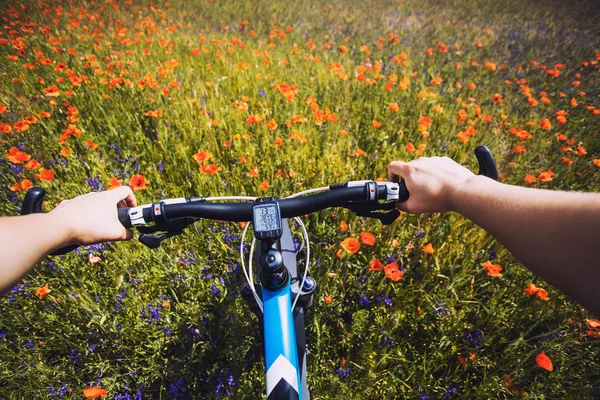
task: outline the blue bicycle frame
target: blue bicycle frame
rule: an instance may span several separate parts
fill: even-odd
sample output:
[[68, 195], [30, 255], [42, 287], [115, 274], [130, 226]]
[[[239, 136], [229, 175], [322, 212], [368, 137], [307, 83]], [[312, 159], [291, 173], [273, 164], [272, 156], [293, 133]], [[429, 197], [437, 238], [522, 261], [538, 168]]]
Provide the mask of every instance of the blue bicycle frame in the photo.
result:
[[[306, 383], [306, 360], [304, 344], [305, 340], [304, 327], [304, 309], [297, 305], [296, 309], [292, 312], [292, 286], [297, 294], [299, 290], [299, 283], [291, 283], [291, 277], [297, 277], [296, 256], [288, 220], [282, 220], [283, 234], [279, 242], [284, 265], [290, 276], [284, 286], [277, 290], [270, 290], [262, 286], [263, 315], [262, 316], [267, 396], [267, 400], [292, 399], [298, 399], [311, 400]], [[261, 258], [259, 252], [257, 259]]]
[[267, 395], [267, 399], [302, 399], [302, 393], [298, 386], [301, 380], [298, 364], [298, 353], [296, 343], [296, 335], [292, 310], [290, 279], [281, 290], [271, 291], [263, 288], [262, 292], [264, 316], [264, 339]]

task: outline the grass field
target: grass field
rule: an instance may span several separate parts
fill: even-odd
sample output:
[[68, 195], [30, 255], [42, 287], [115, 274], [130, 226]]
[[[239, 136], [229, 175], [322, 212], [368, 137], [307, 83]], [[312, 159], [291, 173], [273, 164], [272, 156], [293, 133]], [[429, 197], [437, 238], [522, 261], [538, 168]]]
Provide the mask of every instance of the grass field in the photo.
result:
[[[475, 147], [484, 144], [494, 153], [502, 183], [559, 190], [600, 191], [600, 20], [597, 2], [421, 1], [414, 0], [365, 2], [201, 1], [197, 2], [47, 1], [3, 2], [0, 51], [0, 215], [17, 215], [27, 188], [38, 185], [47, 191], [46, 212], [62, 199], [121, 185], [132, 185], [140, 205], [166, 197], [224, 195], [285, 196], [302, 190], [350, 180], [386, 178], [388, 162], [444, 154], [476, 171]], [[310, 310], [308, 382], [315, 399], [439, 399], [480, 398], [583, 399], [600, 398], [600, 332], [589, 313], [528, 271], [491, 236], [458, 214], [403, 215], [388, 228], [340, 209], [316, 213], [305, 219], [313, 246], [312, 275], [320, 285], [314, 308]], [[136, 241], [89, 246], [63, 256], [45, 259], [0, 301], [0, 399], [81, 398], [95, 387], [112, 399], [262, 398], [265, 388], [257, 321], [239, 295], [242, 276], [237, 254], [242, 228], [236, 224], [204, 221], [153, 251]], [[404, 276], [393, 281], [373, 262], [396, 263]], [[359, 240], [356, 253], [341, 249], [348, 238]], [[529, 295], [524, 290], [532, 283], [546, 290]]]

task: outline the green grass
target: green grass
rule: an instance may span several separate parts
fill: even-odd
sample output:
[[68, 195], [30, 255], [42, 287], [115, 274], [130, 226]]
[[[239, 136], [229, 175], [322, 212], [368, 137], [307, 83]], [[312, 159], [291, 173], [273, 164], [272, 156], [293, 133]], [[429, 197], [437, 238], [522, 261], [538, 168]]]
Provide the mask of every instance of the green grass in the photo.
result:
[[[600, 190], [599, 114], [599, 23], [594, 2], [489, 2], [385, 1], [365, 3], [337, 1], [327, 2], [157, 2], [155, 6], [107, 2], [7, 2], [0, 13], [0, 104], [8, 107], [0, 116], [0, 151], [4, 154], [17, 145], [55, 175], [51, 182], [38, 180], [37, 171], [1, 158], [0, 168], [0, 215], [17, 215], [24, 193], [12, 185], [27, 179], [47, 190], [46, 212], [57, 202], [108, 185], [109, 178], [128, 180], [137, 173], [149, 180], [148, 189], [135, 191], [140, 205], [165, 197], [224, 195], [284, 196], [306, 189], [349, 180], [385, 178], [389, 161], [444, 154], [476, 171], [475, 148], [483, 143], [492, 150], [504, 183], [551, 189], [593, 191]], [[317, 299], [308, 316], [308, 382], [315, 399], [430, 398], [600, 398], [600, 341], [587, 335], [587, 312], [528, 271], [488, 234], [458, 214], [404, 215], [388, 228], [341, 209], [312, 214], [306, 221], [313, 246], [313, 276], [319, 284]], [[80, 397], [87, 386], [105, 387], [109, 398], [211, 398], [215, 397], [260, 398], [265, 390], [257, 321], [237, 293], [244, 277], [238, 269], [239, 225], [204, 221], [152, 251], [136, 241], [83, 248], [77, 253], [45, 259], [0, 302], [0, 398]], [[362, 245], [359, 253], [335, 257], [342, 239], [374, 232], [375, 246]], [[373, 257], [385, 263], [395, 258], [406, 274], [398, 283], [368, 269]], [[202, 173], [192, 155], [207, 150], [220, 171], [214, 175]], [[531, 282], [548, 290], [550, 301], [527, 296], [522, 290]], [[500, 278], [487, 276], [481, 264], [490, 259], [504, 267]], [[551, 373], [536, 366], [535, 357], [544, 350], [555, 367]], [[550, 170], [556, 174], [551, 181], [528, 184], [523, 179]], [[284, 81], [298, 88], [290, 103], [277, 87]], [[319, 124], [311, 103], [337, 117]], [[471, 124], [477, 131], [465, 144], [456, 136]], [[58, 140], [70, 123], [84, 133]], [[365, 80], [357, 79], [359, 66], [381, 66], [381, 71], [364, 71]], [[48, 284], [51, 291], [42, 301], [35, 296], [35, 289]], [[422, 115], [432, 119], [425, 138], [419, 127]], [[27, 116], [38, 116], [26, 131], [16, 129]], [[522, 89], [526, 85], [539, 104], [532, 107]], [[513, 132], [526, 129], [533, 137], [522, 142]], [[265, 117], [261, 123], [247, 124], [250, 114]], [[138, 83], [150, 73], [157, 87]], [[47, 96], [44, 89], [57, 85], [59, 96]], [[90, 252], [102, 259], [97, 265], [87, 262]], [[561, 109], [567, 113], [564, 126], [555, 115]], [[430, 242], [436, 251], [431, 255], [420, 250]], [[342, 219], [350, 226], [345, 234], [337, 228]], [[566, 135], [571, 147], [557, 139], [558, 132]], [[515, 145], [526, 146], [526, 153], [513, 153]], [[563, 64], [558, 77], [546, 73]], [[290, 122], [293, 115], [305, 117], [306, 122]], [[246, 103], [247, 111], [231, 106], [236, 102]], [[549, 130], [541, 128], [543, 118], [552, 122]], [[391, 101], [399, 104], [398, 113], [388, 109]], [[404, 76], [410, 81], [405, 89], [398, 87]], [[444, 81], [440, 86], [430, 83], [437, 75]], [[392, 58], [405, 52], [405, 64]], [[271, 186], [264, 192], [258, 188], [265, 180]], [[459, 121], [460, 110], [467, 112], [467, 121]], [[268, 129], [268, 121], [276, 120], [277, 129]], [[71, 148], [71, 155], [61, 156], [62, 148]], [[491, 101], [499, 93], [504, 104]], [[149, 317], [156, 308], [161, 318]], [[145, 113], [161, 110], [155, 118]], [[406, 149], [410, 141], [418, 151]]]

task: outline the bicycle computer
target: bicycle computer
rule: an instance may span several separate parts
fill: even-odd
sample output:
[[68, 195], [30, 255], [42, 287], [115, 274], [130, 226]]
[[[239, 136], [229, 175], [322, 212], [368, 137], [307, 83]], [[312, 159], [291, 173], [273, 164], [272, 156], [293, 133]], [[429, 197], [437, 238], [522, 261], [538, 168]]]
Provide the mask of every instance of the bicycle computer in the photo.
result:
[[266, 202], [260, 202], [253, 206], [253, 216], [254, 234], [257, 240], [270, 239], [279, 239], [282, 235], [282, 230], [280, 210], [278, 202], [272, 201], [268, 201]]

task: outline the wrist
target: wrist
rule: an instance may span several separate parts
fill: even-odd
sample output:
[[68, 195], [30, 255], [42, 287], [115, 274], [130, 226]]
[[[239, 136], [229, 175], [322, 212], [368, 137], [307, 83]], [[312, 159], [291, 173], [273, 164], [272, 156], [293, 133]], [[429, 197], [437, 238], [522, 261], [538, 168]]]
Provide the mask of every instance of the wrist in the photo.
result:
[[47, 227], [49, 236], [51, 236], [54, 249], [76, 244], [78, 243], [75, 230], [65, 219], [55, 212], [44, 213], [39, 215], [44, 218], [43, 225]]
[[463, 181], [458, 185], [453, 188], [448, 197], [448, 201], [450, 210], [451, 211], [457, 212], [462, 214], [461, 210], [461, 206], [466, 203], [466, 199], [469, 197], [473, 190], [477, 190], [477, 188], [491, 180], [491, 179], [481, 175], [474, 175]]

